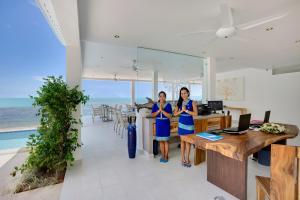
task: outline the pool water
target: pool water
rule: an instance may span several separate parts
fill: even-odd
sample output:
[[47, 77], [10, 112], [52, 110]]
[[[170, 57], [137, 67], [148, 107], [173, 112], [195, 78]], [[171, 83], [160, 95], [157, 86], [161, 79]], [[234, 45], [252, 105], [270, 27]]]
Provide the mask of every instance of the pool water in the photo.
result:
[[31, 130], [27, 131], [20, 131], [4, 132], [0, 133], [0, 150], [7, 149], [12, 149], [16, 148], [25, 147], [27, 143], [29, 135], [38, 133], [37, 132], [37, 130]]

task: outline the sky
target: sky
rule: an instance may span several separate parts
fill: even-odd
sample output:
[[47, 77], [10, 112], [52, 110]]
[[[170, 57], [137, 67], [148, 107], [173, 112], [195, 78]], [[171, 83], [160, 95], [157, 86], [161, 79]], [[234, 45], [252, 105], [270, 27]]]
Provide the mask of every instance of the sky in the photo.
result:
[[1, 46], [0, 51], [0, 97], [27, 97], [30, 95], [35, 94], [35, 91], [42, 85], [42, 78], [51, 75], [57, 76], [61, 75], [65, 76], [65, 48], [60, 43], [50, 28], [39, 9], [35, 4], [34, 0], [0, 0], [0, 42]]
[[[65, 47], [59, 41], [56, 36], [52, 31], [46, 20], [34, 0], [0, 0], [0, 89], [0, 98], [23, 98], [32, 95], [36, 95], [36, 92], [43, 82], [42, 78], [51, 75], [65, 77], [65, 72], [66, 56]], [[126, 81], [101, 81], [83, 80], [82, 84], [86, 94], [92, 97], [130, 97], [130, 82]], [[151, 97], [151, 82], [139, 83], [136, 87], [136, 96]], [[164, 90], [164, 87], [159, 86], [159, 90]]]

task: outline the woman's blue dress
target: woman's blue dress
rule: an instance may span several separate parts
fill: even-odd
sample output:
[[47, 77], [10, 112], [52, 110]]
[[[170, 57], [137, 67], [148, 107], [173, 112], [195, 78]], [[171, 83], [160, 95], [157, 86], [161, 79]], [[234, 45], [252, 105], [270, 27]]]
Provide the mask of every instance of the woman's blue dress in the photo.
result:
[[[170, 137], [170, 120], [163, 114], [161, 113], [156, 116], [156, 140], [161, 141], [168, 141]], [[172, 114], [172, 107], [169, 103], [165, 103], [163, 109], [164, 111], [170, 114]], [[155, 103], [152, 108], [152, 113], [157, 112], [159, 109], [159, 103]]]
[[[184, 135], [193, 134], [194, 132], [194, 123], [193, 116], [185, 112], [184, 112], [180, 114], [178, 126], [178, 134], [180, 135]], [[186, 107], [187, 110], [192, 111], [193, 111], [193, 104], [192, 106], [193, 101], [192, 100], [188, 100]], [[182, 110], [182, 106], [178, 109]]]

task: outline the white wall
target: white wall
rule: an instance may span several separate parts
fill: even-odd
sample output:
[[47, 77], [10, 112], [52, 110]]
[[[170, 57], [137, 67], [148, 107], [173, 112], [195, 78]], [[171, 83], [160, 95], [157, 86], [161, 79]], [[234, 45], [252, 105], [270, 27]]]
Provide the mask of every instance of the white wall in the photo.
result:
[[[247, 69], [233, 71], [222, 73], [217, 73], [217, 79], [221, 79], [233, 77], [245, 77], [245, 97], [243, 101], [224, 101], [224, 105], [237, 106], [242, 107], [246, 107], [252, 114], [252, 119], [263, 119], [265, 110], [271, 110], [271, 114], [270, 121], [275, 122], [281, 122], [285, 123], [294, 124], [300, 127], [300, 72], [294, 73], [276, 75], [272, 75], [271, 71], [269, 71], [258, 69], [249, 68]], [[292, 144], [300, 145], [300, 135], [294, 140], [288, 143]]]

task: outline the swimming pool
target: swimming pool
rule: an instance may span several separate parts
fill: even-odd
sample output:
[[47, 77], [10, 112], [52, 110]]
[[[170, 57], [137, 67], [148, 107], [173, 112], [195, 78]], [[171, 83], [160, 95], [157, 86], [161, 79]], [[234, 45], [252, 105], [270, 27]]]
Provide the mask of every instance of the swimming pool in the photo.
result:
[[25, 147], [28, 140], [29, 135], [38, 133], [37, 132], [37, 130], [30, 130], [26, 131], [20, 131], [4, 132], [0, 133], [0, 150], [7, 149], [12, 149], [16, 148]]

